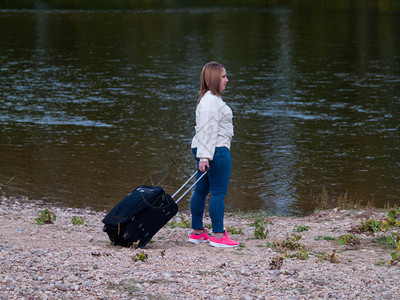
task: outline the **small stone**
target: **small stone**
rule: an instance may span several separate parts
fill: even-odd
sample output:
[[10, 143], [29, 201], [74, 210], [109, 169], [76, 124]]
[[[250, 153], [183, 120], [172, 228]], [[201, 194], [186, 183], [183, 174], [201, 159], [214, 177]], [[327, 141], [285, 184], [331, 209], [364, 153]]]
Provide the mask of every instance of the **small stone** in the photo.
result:
[[68, 289], [66, 285], [62, 284], [55, 284], [55, 288], [62, 291], [67, 291]]
[[276, 276], [280, 275], [280, 271], [278, 270], [268, 270], [268, 273], [274, 276]]
[[253, 298], [251, 296], [247, 295], [242, 295], [240, 298], [240, 300], [252, 300]]
[[71, 285], [70, 289], [71, 287], [71, 290], [78, 291], [80, 287], [81, 286], [74, 284], [76, 285]]
[[382, 296], [383, 299], [388, 299], [388, 300], [392, 299], [393, 295], [392, 297], [392, 293], [388, 292], [384, 292]]

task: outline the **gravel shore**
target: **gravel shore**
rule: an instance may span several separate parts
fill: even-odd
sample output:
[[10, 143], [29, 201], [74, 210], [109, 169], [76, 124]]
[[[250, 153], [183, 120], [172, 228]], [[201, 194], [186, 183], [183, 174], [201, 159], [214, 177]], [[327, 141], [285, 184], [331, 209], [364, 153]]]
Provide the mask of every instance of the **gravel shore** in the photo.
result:
[[[86, 209], [64, 208], [26, 199], [1, 197], [0, 202], [0, 299], [244, 299], [400, 299], [400, 265], [389, 265], [393, 248], [382, 241], [393, 232], [400, 233], [398, 228], [387, 232], [369, 233], [356, 233], [361, 243], [354, 245], [339, 245], [336, 239], [343, 234], [347, 234], [360, 224], [361, 219], [383, 219], [388, 213], [383, 210], [328, 210], [301, 217], [280, 217], [263, 215], [259, 212], [227, 214], [225, 224], [227, 228], [242, 233], [229, 235], [240, 242], [240, 247], [225, 249], [212, 248], [208, 243], [196, 245], [186, 242], [191, 229], [183, 228], [182, 223], [190, 218], [188, 214], [179, 212], [172, 223], [168, 224], [157, 233], [145, 249], [125, 248], [111, 245], [107, 235], [102, 230], [102, 220], [106, 213]], [[298, 242], [308, 251], [287, 250], [284, 258], [279, 249], [292, 233], [302, 237]], [[255, 239], [256, 227], [251, 225], [258, 217], [263, 217], [269, 233], [266, 239]], [[57, 216], [53, 224], [38, 225], [36, 219], [46, 207]], [[85, 219], [85, 225], [73, 225], [70, 220], [75, 216]], [[309, 258], [304, 260], [294, 257], [298, 253], [307, 253]], [[140, 260], [138, 255], [147, 256], [146, 260]]]

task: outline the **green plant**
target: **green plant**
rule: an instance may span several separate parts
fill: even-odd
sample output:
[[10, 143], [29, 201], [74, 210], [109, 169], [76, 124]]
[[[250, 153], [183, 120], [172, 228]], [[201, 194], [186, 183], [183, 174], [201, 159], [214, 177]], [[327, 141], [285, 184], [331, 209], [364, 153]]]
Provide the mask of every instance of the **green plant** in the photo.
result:
[[9, 185], [14, 179], [16, 176], [15, 174], [13, 177], [11, 177], [5, 185]]
[[71, 223], [74, 225], [84, 225], [86, 221], [85, 220], [83, 217], [73, 216], [71, 220]]
[[395, 207], [390, 209], [388, 212], [388, 217], [390, 218], [399, 219], [400, 217], [400, 208], [395, 206]]
[[333, 237], [329, 236], [318, 236], [314, 239], [318, 241], [319, 240], [334, 241], [335, 241], [337, 240]]
[[365, 219], [361, 220], [361, 224], [358, 228], [360, 231], [365, 232], [371, 232], [386, 231], [390, 228], [395, 227], [400, 227], [400, 220], [396, 219], [400, 216], [400, 209], [396, 207], [389, 210], [388, 213], [387, 217], [381, 220], [369, 219], [365, 220]]
[[146, 261], [148, 259], [148, 255], [146, 253], [142, 252], [138, 252], [134, 257], [135, 258], [133, 258], [135, 262], [142, 261]]
[[281, 242], [277, 247], [280, 248], [292, 250], [301, 249], [305, 249], [305, 246], [300, 244], [298, 241], [301, 239], [301, 235], [292, 234], [289, 236], [288, 232], [286, 235], [286, 239]]
[[191, 223], [190, 219], [185, 217], [183, 213], [181, 213], [180, 216], [180, 222], [175, 221], [177, 220], [172, 220], [169, 224], [170, 227], [175, 228], [177, 227], [182, 228], [190, 228], [191, 224]]
[[361, 225], [358, 227], [360, 231], [365, 232], [377, 232], [381, 230], [381, 221], [378, 221], [374, 219], [366, 219], [368, 220], [363, 219], [362, 221], [361, 219]]
[[351, 234], [345, 234], [340, 236], [337, 240], [338, 244], [341, 245], [356, 245], [360, 244], [360, 241], [358, 237], [354, 234], [350, 233]]
[[393, 234], [387, 237], [386, 239], [386, 243], [394, 247], [396, 247], [396, 244], [400, 242], [400, 234], [396, 233], [393, 233]]
[[38, 225], [51, 224], [54, 222], [52, 221], [56, 221], [56, 215], [51, 211], [46, 208], [45, 210], [40, 211], [40, 215], [39, 217], [34, 220], [36, 220]]
[[377, 262], [373, 265], [380, 267], [385, 265], [387, 263], [384, 261], [379, 261]]
[[241, 234], [243, 233], [243, 229], [241, 228], [236, 229], [236, 228], [231, 227], [227, 227], [227, 229], [226, 229], [228, 233], [235, 235]]
[[326, 253], [320, 254], [322, 255], [317, 255], [317, 258], [320, 260], [326, 260], [332, 263], [339, 263], [338, 255], [336, 254], [336, 250], [333, 250], [332, 254]]
[[305, 225], [299, 225], [301, 226], [295, 225], [295, 228], [292, 230], [295, 232], [299, 232], [308, 231], [310, 227]]
[[267, 228], [267, 224], [271, 223], [262, 217], [260, 217], [257, 219], [252, 223], [249, 225], [255, 227], [254, 232], [254, 237], [257, 239], [266, 239], [269, 233], [269, 231]]
[[392, 258], [390, 262], [388, 262], [392, 265], [400, 265], [400, 241], [399, 241], [395, 243], [395, 251], [391, 253], [391, 258]]
[[240, 242], [237, 249], [241, 250], [245, 248], [245, 244], [241, 242]]
[[400, 221], [399, 221], [396, 219], [388, 216], [383, 219], [380, 224], [380, 227], [382, 231], [387, 231], [389, 228], [394, 227], [398, 227], [400, 223]]
[[301, 260], [308, 260], [309, 258], [308, 251], [304, 249], [303, 249], [299, 250], [299, 251], [295, 253], [290, 255], [289, 257], [293, 257], [298, 259]]

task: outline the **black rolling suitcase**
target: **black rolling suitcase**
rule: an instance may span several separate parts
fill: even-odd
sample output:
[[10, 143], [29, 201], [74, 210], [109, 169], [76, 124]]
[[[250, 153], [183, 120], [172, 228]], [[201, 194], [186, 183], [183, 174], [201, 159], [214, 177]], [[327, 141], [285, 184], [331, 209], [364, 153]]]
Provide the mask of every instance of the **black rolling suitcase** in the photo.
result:
[[139, 186], [118, 203], [106, 216], [102, 222], [105, 224], [103, 229], [108, 235], [113, 245], [119, 245], [129, 247], [135, 243], [138, 248], [143, 248], [160, 229], [171, 219], [175, 216], [178, 211], [177, 203], [188, 193], [207, 172], [203, 173], [175, 202], [173, 199], [190, 181], [196, 175], [198, 171], [196, 171], [178, 190], [172, 197], [166, 193], [162, 187], [155, 187], [143, 185]]

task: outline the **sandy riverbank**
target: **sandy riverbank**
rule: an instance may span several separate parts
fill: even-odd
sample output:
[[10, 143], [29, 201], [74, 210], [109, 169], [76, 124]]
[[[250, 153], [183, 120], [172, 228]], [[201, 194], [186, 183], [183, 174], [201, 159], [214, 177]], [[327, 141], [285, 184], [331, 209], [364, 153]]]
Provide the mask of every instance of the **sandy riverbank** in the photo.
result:
[[[302, 217], [268, 217], [268, 237], [264, 240], [254, 238], [255, 227], [250, 225], [260, 214], [227, 214], [225, 225], [243, 233], [231, 236], [242, 244], [236, 249], [216, 249], [207, 244], [195, 245], [186, 242], [190, 229], [166, 225], [145, 249], [132, 249], [112, 246], [102, 228], [101, 221], [105, 213], [91, 210], [56, 207], [29, 200], [1, 197], [0, 202], [0, 299], [400, 299], [400, 267], [387, 264], [394, 249], [378, 241], [392, 232], [372, 234], [357, 234], [361, 244], [353, 246], [340, 245], [332, 238], [337, 238], [360, 224], [361, 218], [383, 219], [388, 213], [382, 210], [329, 210]], [[285, 240], [287, 233], [301, 235], [300, 243], [306, 247], [310, 259], [284, 258], [282, 267], [278, 270], [271, 266], [274, 257], [281, 256], [276, 248], [266, 245]], [[45, 207], [54, 212], [57, 218], [53, 224], [37, 225], [36, 219]], [[82, 226], [70, 223], [73, 216], [83, 217], [87, 222]], [[324, 253], [330, 256], [336, 249], [337, 261], [322, 260]], [[135, 257], [140, 251], [148, 255], [147, 260], [135, 262]], [[308, 231], [292, 232], [295, 228], [299, 229], [309, 227]], [[181, 222], [180, 212], [175, 221]]]

